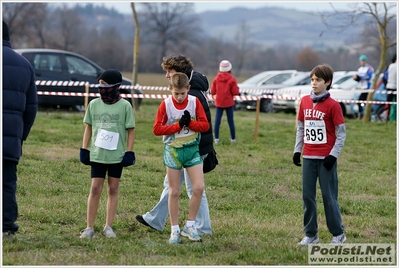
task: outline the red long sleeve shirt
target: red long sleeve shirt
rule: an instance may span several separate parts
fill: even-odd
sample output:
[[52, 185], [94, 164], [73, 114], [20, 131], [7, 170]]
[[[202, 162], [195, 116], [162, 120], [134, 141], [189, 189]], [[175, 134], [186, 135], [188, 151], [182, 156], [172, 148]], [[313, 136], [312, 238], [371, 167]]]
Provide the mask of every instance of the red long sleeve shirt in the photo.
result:
[[[178, 122], [167, 126], [168, 118], [166, 111], [166, 106], [163, 100], [158, 109], [158, 110], [153, 127], [153, 133], [158, 136], [163, 135], [170, 135], [178, 132], [182, 129]], [[194, 117], [195, 116], [195, 120], [191, 120], [188, 128], [196, 132], [203, 132], [207, 131], [210, 127], [210, 125], [208, 121], [204, 110], [198, 98], [196, 98], [196, 114], [190, 116]], [[182, 103], [177, 103], [173, 97], [171, 97], [173, 102], [174, 106], [178, 109], [184, 110], [188, 103], [188, 94], [185, 99]]]

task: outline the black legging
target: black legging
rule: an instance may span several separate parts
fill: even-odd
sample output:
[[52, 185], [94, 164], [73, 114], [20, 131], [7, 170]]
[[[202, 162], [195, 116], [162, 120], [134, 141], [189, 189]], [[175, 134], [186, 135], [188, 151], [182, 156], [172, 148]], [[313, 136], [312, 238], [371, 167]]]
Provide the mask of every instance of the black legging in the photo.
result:
[[[388, 102], [392, 102], [396, 94], [388, 94], [387, 96], [387, 100]], [[391, 109], [392, 104], [389, 104], [388, 107], [388, 117], [387, 115], [388, 120], [386, 121], [389, 121], [390, 107]], [[396, 93], [396, 89], [388, 89], [388, 88], [385, 90], [390, 91], [395, 91]]]
[[[359, 118], [362, 118], [363, 116], [363, 108], [362, 103], [358, 103], [359, 114]], [[361, 93], [359, 97], [359, 101], [360, 100], [364, 101], [367, 100], [368, 93]]]

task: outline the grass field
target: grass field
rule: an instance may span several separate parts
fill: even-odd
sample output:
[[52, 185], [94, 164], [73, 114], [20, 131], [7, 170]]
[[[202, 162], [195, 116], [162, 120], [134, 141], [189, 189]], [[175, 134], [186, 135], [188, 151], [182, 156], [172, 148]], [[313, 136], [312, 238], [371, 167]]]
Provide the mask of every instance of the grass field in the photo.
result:
[[[165, 169], [162, 163], [162, 140], [152, 133], [152, 125], [160, 100], [145, 100], [136, 115], [136, 140], [134, 148], [137, 160], [135, 165], [124, 169], [121, 180], [119, 205], [113, 228], [117, 235], [116, 239], [105, 239], [100, 233], [105, 221], [106, 192], [103, 192], [95, 224], [96, 237], [90, 241], [79, 239], [79, 232], [86, 227], [86, 207], [90, 184], [90, 168], [79, 162], [79, 151], [83, 135], [83, 113], [60, 111], [40, 111], [28, 139], [24, 144], [23, 156], [18, 167], [19, 230], [13, 243], [3, 242], [3, 265], [171, 265], [307, 265], [307, 250], [296, 246], [303, 236], [301, 189], [301, 169], [292, 163], [292, 156], [295, 139], [295, 116], [291, 114], [260, 114], [258, 136], [254, 142], [255, 112], [247, 111], [236, 111], [235, 118], [237, 133], [237, 144], [230, 144], [226, 117], [222, 121], [220, 143], [215, 147], [218, 154], [219, 164], [215, 170], [205, 175], [205, 182], [213, 230], [213, 235], [203, 235], [203, 243], [195, 243], [183, 238], [181, 245], [169, 245], [170, 227], [169, 219], [163, 233], [156, 231], [139, 224], [134, 218], [136, 214], [143, 214], [156, 204], [162, 191]], [[396, 152], [397, 136], [396, 123], [365, 123], [352, 119], [347, 119], [347, 141], [338, 162], [339, 182], [339, 197], [348, 243], [397, 243], [397, 156]], [[319, 235], [322, 243], [330, 243], [331, 237], [326, 226], [320, 191], [317, 191], [317, 200], [319, 211]], [[183, 186], [181, 195], [179, 220], [181, 227], [188, 214], [188, 199]]]

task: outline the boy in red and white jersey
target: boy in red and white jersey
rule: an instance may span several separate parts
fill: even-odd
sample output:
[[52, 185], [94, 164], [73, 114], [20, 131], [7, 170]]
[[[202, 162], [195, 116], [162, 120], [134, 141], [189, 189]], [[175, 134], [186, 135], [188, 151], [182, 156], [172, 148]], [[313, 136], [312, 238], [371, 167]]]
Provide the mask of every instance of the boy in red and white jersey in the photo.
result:
[[327, 226], [333, 237], [331, 244], [343, 244], [346, 240], [338, 199], [338, 184], [337, 165], [336, 161], [343, 148], [346, 137], [346, 131], [344, 117], [339, 103], [330, 97], [329, 91], [333, 77], [333, 69], [328, 64], [323, 64], [315, 67], [310, 74], [312, 91], [301, 99], [298, 115], [298, 125], [296, 135], [296, 141], [294, 151], [293, 161], [295, 165], [301, 166], [300, 159], [303, 150], [302, 192], [304, 216], [303, 220], [305, 236], [298, 245], [305, 246], [319, 242], [318, 233], [316, 198], [316, 183], [318, 177], [322, 194]]
[[[195, 219], [199, 209], [204, 189], [204, 178], [202, 166], [203, 161], [199, 151], [199, 145], [201, 132], [207, 131], [210, 127], [203, 107], [199, 99], [193, 96], [187, 94], [190, 88], [188, 76], [184, 73], [176, 72], [171, 76], [170, 81], [169, 88], [171, 92], [171, 96], [165, 99], [159, 106], [153, 128], [153, 133], [158, 136], [163, 136], [164, 150], [163, 162], [166, 167], [169, 187], [168, 203], [168, 207], [171, 225], [171, 236], [168, 243], [175, 244], [180, 243], [180, 235], [185, 236], [194, 241], [202, 241], [195, 226]], [[187, 171], [192, 184], [193, 192], [191, 199], [190, 197], [188, 218], [182, 231], [180, 232], [178, 217], [179, 208], [180, 182], [181, 172], [184, 167]]]

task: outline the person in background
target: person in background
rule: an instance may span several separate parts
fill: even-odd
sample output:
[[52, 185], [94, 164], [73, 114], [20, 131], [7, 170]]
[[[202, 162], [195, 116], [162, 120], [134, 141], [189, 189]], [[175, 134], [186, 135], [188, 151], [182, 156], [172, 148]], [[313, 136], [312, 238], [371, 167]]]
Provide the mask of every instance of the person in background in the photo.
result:
[[[396, 52], [392, 59], [392, 63], [390, 64], [386, 73], [386, 78], [387, 82], [386, 86], [386, 90], [396, 92], [397, 90], [397, 71]], [[388, 121], [396, 121], [396, 104], [389, 104], [388, 109]], [[387, 95], [387, 101], [389, 102], [393, 102], [397, 100], [397, 95], [391, 93]]]
[[[205, 112], [198, 98], [187, 94], [190, 88], [189, 80], [186, 74], [182, 73], [175, 73], [171, 76], [169, 87], [172, 96], [168, 97], [160, 104], [153, 127], [154, 134], [158, 136], [163, 135], [164, 151], [163, 162], [166, 167], [169, 187], [168, 207], [171, 225], [171, 236], [168, 242], [172, 244], [180, 243], [180, 235], [185, 236], [194, 241], [202, 241], [195, 226], [195, 220], [201, 201], [204, 188], [204, 177], [202, 167], [203, 160], [199, 153], [200, 132], [208, 130], [210, 126], [206, 118]], [[190, 178], [192, 185], [192, 195], [189, 202], [189, 212], [187, 221], [182, 231], [180, 231], [178, 219], [180, 188], [180, 181], [181, 173], [183, 168], [185, 168]]]
[[26, 140], [35, 121], [38, 109], [38, 105], [37, 90], [35, 82], [35, 73], [30, 63], [23, 57], [14, 51], [11, 45], [8, 25], [3, 21], [2, 31], [3, 35], [2, 64], [3, 71], [2, 76], [2, 109], [3, 123], [2, 127], [3, 161], [2, 165], [3, 177], [3, 186], [2, 191], [3, 197], [2, 201], [3, 207], [2, 223], [3, 241], [13, 241], [15, 233], [18, 231], [19, 227], [16, 223], [18, 216], [18, 206], [16, 197], [17, 183], [17, 166], [22, 155], [23, 141]]
[[[388, 91], [396, 91], [396, 80], [397, 82], [396, 76], [396, 67], [395, 69], [396, 63], [396, 52], [393, 57], [391, 62], [385, 70], [383, 74], [382, 83], [384, 86], [385, 91], [387, 91], [386, 100], [392, 102], [395, 97], [395, 94], [388, 94]], [[378, 121], [382, 121], [381, 114], [385, 112], [387, 113], [387, 116], [386, 121], [389, 121], [389, 116], [392, 105], [388, 104], [380, 104], [377, 109], [375, 113], [376, 119]], [[394, 76], [390, 76], [391, 82], [390, 87], [393, 87], [390, 89], [387, 88], [388, 78], [388, 74], [389, 68], [391, 68], [391, 72], [394, 72], [395, 74]], [[377, 87], [378, 89], [378, 84]]]
[[296, 140], [294, 149], [293, 162], [296, 166], [301, 166], [300, 158], [303, 150], [302, 188], [303, 210], [304, 214], [303, 219], [305, 236], [299, 243], [300, 246], [306, 246], [319, 242], [318, 231], [317, 214], [316, 189], [318, 177], [322, 195], [327, 227], [333, 237], [331, 243], [339, 245], [346, 241], [339, 203], [338, 202], [338, 185], [337, 160], [343, 148], [346, 137], [346, 130], [344, 118], [340, 104], [330, 96], [329, 90], [333, 79], [333, 69], [327, 64], [315, 66], [310, 74], [312, 90], [309, 95], [302, 97], [297, 118], [297, 125]]
[[[374, 68], [368, 63], [368, 59], [366, 55], [361, 55], [359, 58], [360, 66], [357, 71], [357, 74], [353, 76], [353, 79], [359, 82], [360, 83], [360, 87], [363, 91], [364, 90], [370, 89], [371, 85], [371, 80], [374, 74]], [[364, 104], [359, 102], [358, 105], [359, 112], [358, 115], [358, 119], [362, 119], [363, 118], [364, 110], [363, 108]], [[358, 100], [363, 101], [367, 100], [368, 92], [363, 92], [365, 93], [361, 93]]]
[[119, 90], [122, 80], [122, 74], [117, 70], [111, 69], [105, 71], [98, 76], [100, 98], [93, 99], [89, 104], [83, 120], [86, 125], [83, 138], [82, 146], [80, 149], [80, 160], [83, 164], [91, 166], [91, 188], [87, 203], [87, 227], [81, 231], [80, 238], [87, 238], [91, 239], [94, 235], [94, 223], [106, 175], [108, 172], [108, 182], [107, 191], [108, 195], [105, 225], [102, 234], [108, 238], [115, 238], [116, 235], [112, 228], [118, 202], [118, 191], [123, 168], [129, 166], [134, 165], [136, 160], [133, 150], [135, 135], [135, 120], [133, 108], [129, 102], [121, 97]]
[[[208, 130], [201, 133], [200, 137], [199, 150], [200, 156], [204, 159], [214, 150], [213, 143], [213, 137], [211, 119], [211, 115], [207, 99], [205, 95], [209, 88], [209, 85], [206, 76], [193, 70], [193, 64], [189, 58], [183, 55], [172, 55], [163, 58], [161, 65], [166, 72], [166, 77], [169, 81], [174, 73], [179, 72], [185, 73], [189, 79], [190, 89], [187, 93], [198, 98], [204, 110], [210, 126]], [[162, 232], [165, 226], [166, 220], [169, 214], [168, 209], [168, 198], [169, 192], [168, 177], [166, 174], [164, 181], [164, 188], [159, 201], [151, 210], [143, 215], [136, 215], [136, 220], [146, 226]], [[206, 194], [204, 189], [201, 202], [195, 221], [195, 227], [199, 234], [212, 234], [212, 230], [208, 204]], [[193, 192], [191, 180], [185, 168], [182, 170], [180, 180], [180, 185], [185, 181], [187, 193], [190, 199]]]
[[219, 71], [212, 83], [211, 90], [211, 94], [215, 101], [216, 112], [215, 121], [215, 125], [214, 129], [215, 133], [215, 144], [219, 143], [219, 133], [221, 121], [223, 115], [223, 111], [226, 111], [227, 118], [230, 131], [230, 142], [236, 142], [236, 135], [234, 121], [234, 113], [235, 103], [234, 96], [238, 96], [240, 94], [236, 79], [231, 72], [232, 68], [232, 64], [227, 60], [222, 60], [219, 65]]

